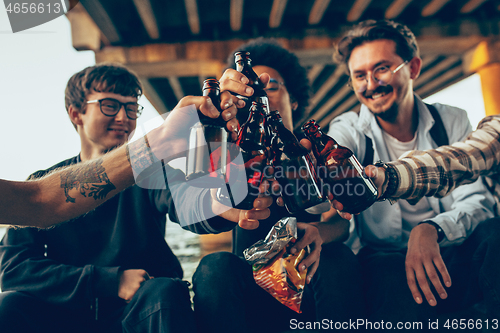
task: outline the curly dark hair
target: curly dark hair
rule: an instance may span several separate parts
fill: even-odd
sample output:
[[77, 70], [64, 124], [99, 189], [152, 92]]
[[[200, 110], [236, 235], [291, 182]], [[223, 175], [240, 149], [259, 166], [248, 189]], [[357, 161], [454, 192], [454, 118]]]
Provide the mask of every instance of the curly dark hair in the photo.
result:
[[284, 48], [274, 39], [260, 37], [240, 46], [236, 49], [228, 56], [227, 63], [228, 68], [236, 68], [234, 60], [234, 53], [240, 51], [245, 51], [250, 52], [250, 56], [253, 66], [261, 65], [273, 68], [283, 77], [284, 83], [291, 98], [291, 102], [297, 102], [298, 106], [293, 113], [293, 119], [297, 121], [302, 118], [309, 103], [310, 87], [306, 69], [300, 65], [298, 57], [294, 54]]
[[137, 76], [123, 65], [112, 63], [103, 63], [88, 67], [74, 74], [68, 81], [65, 92], [65, 105], [68, 112], [70, 106], [75, 107], [81, 113], [85, 113], [85, 101], [88, 95], [94, 92], [109, 92], [119, 94], [125, 96], [131, 96], [139, 98], [143, 93], [141, 84]]
[[419, 49], [414, 35], [408, 27], [402, 24], [389, 20], [366, 20], [357, 24], [350, 30], [346, 34], [338, 43], [334, 56], [334, 60], [344, 65], [349, 74], [348, 63], [352, 52], [356, 47], [368, 42], [383, 39], [391, 40], [395, 42], [396, 46], [396, 52], [403, 60], [408, 61], [415, 57], [419, 57]]

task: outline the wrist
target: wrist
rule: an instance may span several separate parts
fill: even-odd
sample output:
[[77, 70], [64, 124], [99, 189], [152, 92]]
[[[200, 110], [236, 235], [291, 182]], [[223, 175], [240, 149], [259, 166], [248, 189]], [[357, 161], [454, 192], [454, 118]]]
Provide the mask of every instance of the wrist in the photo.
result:
[[437, 242], [440, 243], [445, 237], [445, 233], [443, 229], [436, 223], [432, 221], [428, 220], [418, 223], [420, 224], [417, 225], [423, 224], [427, 224], [431, 225], [436, 229], [437, 235]]
[[393, 204], [393, 200], [390, 199], [391, 197], [396, 191], [399, 185], [399, 179], [395, 168], [391, 165], [381, 161], [379, 161], [374, 165], [377, 167], [383, 168], [385, 172], [385, 179], [382, 188], [383, 193], [380, 194], [379, 201], [389, 199]]

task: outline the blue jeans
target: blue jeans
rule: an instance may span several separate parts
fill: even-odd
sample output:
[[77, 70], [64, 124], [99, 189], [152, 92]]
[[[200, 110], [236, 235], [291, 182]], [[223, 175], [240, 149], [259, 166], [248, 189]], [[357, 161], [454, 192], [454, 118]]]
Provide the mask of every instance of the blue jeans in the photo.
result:
[[273, 332], [281, 332], [290, 330], [297, 326], [299, 322], [331, 320], [336, 321], [347, 321], [351, 318], [362, 318], [364, 309], [361, 288], [361, 282], [357, 260], [352, 251], [343, 244], [336, 243], [323, 245], [318, 269], [315, 274], [310, 284], [306, 285], [301, 306], [302, 313], [298, 314], [280, 303], [255, 283], [250, 265], [241, 258], [231, 253], [221, 252], [208, 255], [202, 259], [193, 277], [195, 315], [199, 332], [207, 333], [212, 332], [222, 333]]
[[362, 268], [362, 272], [367, 308], [368, 319], [390, 321], [394, 323], [398, 321], [420, 321], [427, 325], [429, 319], [441, 317], [452, 318], [460, 312], [460, 319], [468, 319], [463, 316], [471, 315], [471, 307], [481, 301], [486, 310], [485, 319], [500, 319], [500, 263], [499, 259], [500, 249], [500, 217], [480, 223], [474, 231], [462, 244], [441, 248], [441, 255], [446, 266], [452, 281], [452, 287], [446, 288], [448, 296], [446, 300], [442, 300], [430, 285], [437, 301], [437, 306], [433, 307], [429, 306], [425, 299], [423, 303], [419, 305], [414, 301], [407, 283], [405, 268], [406, 249], [399, 251], [378, 251], [365, 247], [357, 255]]
[[0, 293], [0, 328], [2, 333], [18, 333], [22, 332], [39, 333], [71, 332], [82, 333], [95, 332], [104, 333], [139, 332], [190, 333], [195, 332], [194, 316], [191, 305], [187, 283], [178, 279], [165, 278], [161, 277], [145, 281], [128, 304], [116, 297], [116, 299], [100, 300], [97, 321], [95, 312], [86, 307], [75, 309], [64, 306], [47, 303], [24, 292], [11, 291]]

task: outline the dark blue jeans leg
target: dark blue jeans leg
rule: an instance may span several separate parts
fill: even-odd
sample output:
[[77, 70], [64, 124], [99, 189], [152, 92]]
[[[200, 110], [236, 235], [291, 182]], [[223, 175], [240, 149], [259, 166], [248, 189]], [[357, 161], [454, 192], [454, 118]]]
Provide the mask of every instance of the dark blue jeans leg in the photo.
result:
[[203, 333], [215, 332], [220, 333], [281, 332], [289, 329], [291, 318], [303, 318], [304, 314], [298, 314], [280, 303], [255, 283], [251, 267], [242, 259], [231, 253], [225, 252], [220, 252], [208, 255], [202, 259], [193, 277], [195, 315], [197, 320], [198, 332]]
[[417, 304], [413, 298], [407, 283], [405, 267], [406, 251], [376, 251], [365, 247], [358, 254], [358, 258], [362, 267], [362, 271], [365, 297], [368, 319], [374, 321], [390, 321], [394, 326], [398, 322], [423, 322], [427, 323], [429, 319], [434, 317], [436, 310], [430, 306], [425, 302], [422, 304]]
[[318, 269], [315, 274], [310, 284], [306, 286], [306, 292], [311, 292], [314, 296], [314, 305], [317, 322], [326, 319], [336, 322], [347, 322], [351, 319], [354, 320], [365, 317], [365, 309], [360, 267], [358, 260], [352, 251], [345, 245], [341, 243], [332, 243], [323, 245]]
[[196, 331], [195, 326], [194, 314], [192, 310], [188, 286], [187, 282], [179, 279], [165, 278], [155, 278], [144, 282], [130, 302], [125, 308], [121, 323], [123, 328], [123, 332], [132, 333], [146, 332], [151, 333], [191, 333]]

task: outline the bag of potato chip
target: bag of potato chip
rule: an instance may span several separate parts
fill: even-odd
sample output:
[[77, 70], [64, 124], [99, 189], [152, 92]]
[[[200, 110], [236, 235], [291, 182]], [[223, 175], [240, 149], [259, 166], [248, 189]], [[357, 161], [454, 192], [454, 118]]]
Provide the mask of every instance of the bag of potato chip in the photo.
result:
[[280, 302], [298, 313], [301, 313], [300, 308], [307, 272], [299, 272], [298, 268], [299, 264], [307, 253], [304, 249], [292, 255], [289, 250], [297, 240], [297, 232], [296, 219], [292, 217], [288, 217], [282, 219], [275, 224], [265, 239], [259, 241], [244, 251], [245, 259], [252, 265], [254, 278], [257, 284], [265, 290]]

